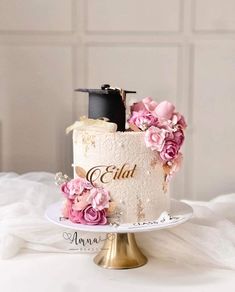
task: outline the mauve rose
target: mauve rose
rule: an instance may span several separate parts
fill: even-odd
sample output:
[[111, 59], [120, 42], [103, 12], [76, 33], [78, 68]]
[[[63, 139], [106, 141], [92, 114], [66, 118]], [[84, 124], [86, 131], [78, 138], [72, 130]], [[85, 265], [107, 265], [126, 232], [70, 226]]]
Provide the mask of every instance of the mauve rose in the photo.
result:
[[179, 124], [184, 130], [187, 126], [187, 124], [183, 115], [181, 115], [181, 117], [178, 122], [178, 126]]
[[140, 129], [144, 131], [151, 126], [156, 126], [158, 122], [158, 119], [151, 114], [145, 111], [141, 111], [137, 112], [133, 112], [132, 115], [128, 121], [130, 124], [134, 124]]
[[78, 213], [78, 219], [81, 224], [92, 225], [105, 225], [107, 222], [106, 214], [105, 210], [98, 210], [94, 209], [91, 205], [88, 205], [85, 209], [81, 211], [77, 211]]
[[68, 219], [74, 223], [81, 223], [80, 220], [80, 213], [83, 211], [73, 210], [72, 208], [69, 210]]
[[173, 140], [166, 140], [163, 148], [161, 152], [160, 153], [160, 157], [161, 157], [163, 161], [170, 161], [176, 158], [178, 154], [179, 148], [180, 148], [178, 143]]
[[155, 150], [159, 152], [162, 151], [165, 141], [166, 134], [167, 132], [163, 129], [161, 129], [157, 127], [152, 126], [146, 131], [145, 136], [145, 143], [147, 147], [151, 148], [151, 150]]
[[185, 122], [184, 116], [179, 113], [174, 113], [172, 118], [172, 122], [173, 126], [177, 126], [177, 127], [182, 129], [183, 130], [187, 127], [186, 120]]
[[167, 101], [161, 101], [156, 107], [153, 113], [156, 116], [167, 120], [171, 120], [171, 119], [173, 115], [174, 109], [175, 111], [175, 106], [171, 103]]
[[133, 104], [130, 108], [131, 112], [133, 112], [146, 111], [146, 109], [142, 101], [134, 103]]
[[173, 133], [174, 137], [174, 141], [180, 146], [178, 147], [181, 147], [184, 141], [184, 134], [182, 130], [180, 129], [178, 130], [177, 131]]
[[70, 191], [68, 187], [68, 182], [63, 182], [65, 183], [61, 184], [60, 188], [66, 198], [68, 198], [70, 193]]
[[109, 202], [110, 198], [109, 191], [103, 188], [94, 188], [90, 191], [89, 200], [93, 208], [97, 210], [102, 210], [109, 207]]

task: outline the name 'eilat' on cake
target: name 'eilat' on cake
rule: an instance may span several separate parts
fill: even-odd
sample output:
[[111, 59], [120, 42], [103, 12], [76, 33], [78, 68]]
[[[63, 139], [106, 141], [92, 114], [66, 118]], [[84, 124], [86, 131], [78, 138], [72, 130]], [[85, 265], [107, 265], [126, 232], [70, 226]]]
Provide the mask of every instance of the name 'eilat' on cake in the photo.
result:
[[133, 168], [129, 168], [131, 167], [126, 163], [119, 168], [117, 166], [113, 165], [106, 166], [104, 165], [99, 166], [95, 166], [88, 170], [87, 175], [86, 173], [86, 178], [93, 186], [95, 181], [99, 180], [101, 183], [106, 184], [110, 182], [112, 180], [122, 179], [129, 178], [133, 177], [136, 169], [136, 163]]
[[[150, 97], [144, 98], [128, 107], [126, 105], [126, 94], [131, 92], [105, 84], [99, 89], [83, 89], [79, 91], [89, 92], [89, 101], [88, 118], [83, 117], [68, 128], [68, 132], [73, 130], [73, 158], [74, 178], [70, 180], [67, 176], [61, 177], [59, 183], [65, 200], [62, 212], [63, 217], [77, 224], [96, 225], [113, 224], [117, 225], [129, 223], [135, 224], [157, 220], [163, 212], [170, 213], [170, 207], [169, 184], [172, 177], [180, 168], [183, 156], [181, 152], [185, 137], [186, 122], [182, 114], [178, 112], [173, 104], [167, 101], [157, 101]], [[126, 120], [126, 111], [129, 115]]]

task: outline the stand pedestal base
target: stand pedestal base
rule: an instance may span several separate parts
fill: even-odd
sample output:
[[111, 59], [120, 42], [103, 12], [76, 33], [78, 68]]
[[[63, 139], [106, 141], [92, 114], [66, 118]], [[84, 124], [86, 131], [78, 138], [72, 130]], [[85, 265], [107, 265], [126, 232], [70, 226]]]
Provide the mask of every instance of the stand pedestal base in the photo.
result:
[[138, 247], [136, 242], [134, 233], [108, 233], [105, 241], [103, 246], [101, 250], [94, 259], [94, 261], [98, 266], [109, 269], [127, 269], [139, 267], [145, 265], [147, 262], [147, 258], [142, 253]]

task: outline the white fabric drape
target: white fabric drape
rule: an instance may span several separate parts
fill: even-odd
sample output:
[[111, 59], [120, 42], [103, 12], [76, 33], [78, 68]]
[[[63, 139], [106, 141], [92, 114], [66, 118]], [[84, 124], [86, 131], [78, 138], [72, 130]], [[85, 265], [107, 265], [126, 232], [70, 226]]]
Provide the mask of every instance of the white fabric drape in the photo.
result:
[[[61, 195], [58, 188], [54, 183], [54, 175], [49, 173], [37, 172], [18, 175], [14, 173], [0, 173], [0, 257], [6, 259], [15, 256], [22, 249], [29, 249], [37, 251], [54, 252], [88, 252], [97, 251], [101, 246], [104, 235], [75, 232], [53, 225], [44, 218], [44, 213], [47, 206], [52, 203], [61, 199]], [[194, 216], [190, 221], [175, 228], [138, 234], [137, 239], [140, 245], [148, 256], [189, 264], [206, 265], [231, 269], [235, 269], [235, 194], [221, 195], [215, 199], [208, 202], [185, 201], [194, 208]], [[87, 238], [92, 244], [85, 244]]]

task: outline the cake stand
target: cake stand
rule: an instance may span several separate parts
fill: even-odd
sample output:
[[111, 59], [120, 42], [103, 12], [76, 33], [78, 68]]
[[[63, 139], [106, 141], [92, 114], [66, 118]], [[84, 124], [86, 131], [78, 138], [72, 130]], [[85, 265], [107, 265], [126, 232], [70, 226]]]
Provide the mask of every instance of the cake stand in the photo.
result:
[[153, 221], [127, 224], [120, 224], [119, 226], [109, 225], [100, 225], [92, 226], [72, 223], [68, 220], [60, 221], [62, 205], [62, 202], [58, 202], [50, 205], [46, 211], [45, 215], [48, 220], [57, 225], [79, 231], [102, 233], [106, 233], [106, 239], [102, 248], [96, 256], [95, 255], [94, 262], [99, 266], [109, 269], [126, 269], [139, 267], [144, 265], [148, 262], [146, 256], [142, 253], [137, 244], [135, 238], [135, 233], [140, 232], [146, 232], [168, 228], [171, 228], [185, 222], [192, 217], [193, 211], [191, 207], [185, 203], [171, 199], [170, 216], [166, 214]]

